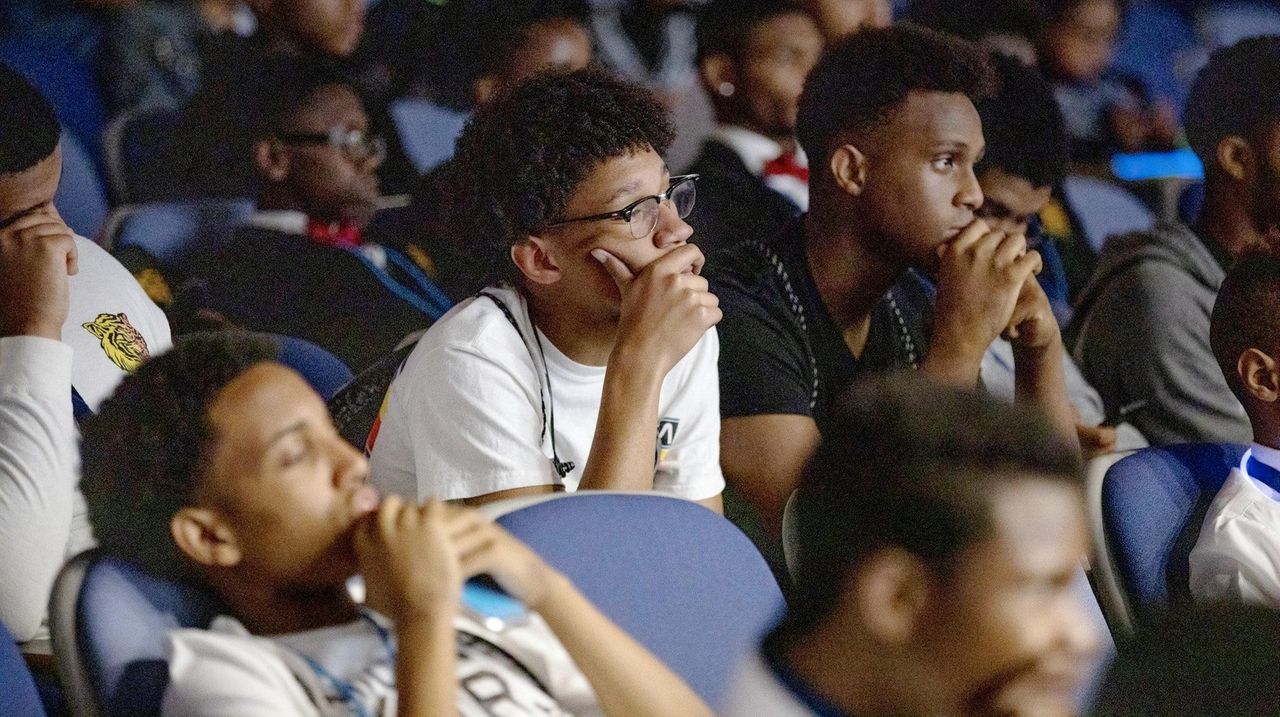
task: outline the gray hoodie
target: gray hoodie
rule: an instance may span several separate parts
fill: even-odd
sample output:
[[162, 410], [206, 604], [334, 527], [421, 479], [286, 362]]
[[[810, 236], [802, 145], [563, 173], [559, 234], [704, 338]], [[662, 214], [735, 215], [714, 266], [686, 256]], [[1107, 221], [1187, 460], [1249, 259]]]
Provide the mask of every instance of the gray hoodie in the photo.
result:
[[1155, 445], [1203, 441], [1250, 442], [1252, 433], [1243, 408], [1232, 394], [1211, 351], [1209, 339], [1210, 315], [1225, 271], [1205, 244], [1185, 225], [1161, 222], [1150, 231], [1112, 237], [1105, 245], [1094, 274], [1082, 294], [1068, 334], [1072, 354], [1087, 379], [1101, 393], [1108, 416], [1134, 401], [1149, 400], [1148, 406], [1129, 420]]

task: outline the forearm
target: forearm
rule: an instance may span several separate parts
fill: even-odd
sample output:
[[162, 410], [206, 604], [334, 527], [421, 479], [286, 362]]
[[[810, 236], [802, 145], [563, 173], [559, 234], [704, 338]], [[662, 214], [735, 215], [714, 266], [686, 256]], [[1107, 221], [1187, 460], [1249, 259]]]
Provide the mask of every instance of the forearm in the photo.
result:
[[437, 610], [412, 618], [398, 621], [396, 627], [398, 650], [396, 673], [398, 689], [398, 717], [450, 717], [456, 715], [457, 684], [456, 667], [456, 640], [452, 617], [457, 610], [447, 605]]
[[659, 397], [664, 376], [656, 375], [650, 366], [641, 365], [633, 369], [624, 358], [610, 359], [603, 386], [601, 403], [591, 449], [579, 489], [632, 490], [645, 491], [653, 489], [653, 481]]
[[921, 372], [933, 379], [945, 384], [965, 389], [972, 389], [977, 386], [984, 349], [978, 350], [958, 340], [951, 340], [946, 334], [936, 333], [932, 344], [920, 365]]
[[686, 717], [710, 714], [710, 710], [692, 690], [664, 664], [596, 609], [563, 575], [552, 573], [545, 594], [536, 608], [587, 678], [597, 696], [602, 711], [610, 717]]
[[1042, 410], [1063, 438], [1078, 446], [1078, 438], [1076, 430], [1076, 413], [1070, 402], [1066, 386], [1066, 376], [1064, 366], [1064, 351], [1060, 337], [1055, 339], [1051, 344], [1042, 348], [1026, 348], [1014, 347], [1015, 383], [1015, 398], [1018, 402], [1036, 405]]
[[64, 560], [71, 527], [77, 468], [74, 424], [71, 407], [71, 350], [66, 345], [32, 337], [11, 337], [0, 342], [0, 362], [6, 373], [4, 384], [0, 386], [0, 617], [19, 640], [29, 639], [38, 631], [45, 612], [53, 579]]

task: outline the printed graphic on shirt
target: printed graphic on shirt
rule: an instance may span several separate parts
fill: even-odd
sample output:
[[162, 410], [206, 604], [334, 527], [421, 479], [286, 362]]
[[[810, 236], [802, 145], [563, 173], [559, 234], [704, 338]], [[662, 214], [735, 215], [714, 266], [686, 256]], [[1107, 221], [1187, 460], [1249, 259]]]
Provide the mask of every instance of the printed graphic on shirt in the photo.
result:
[[535, 676], [509, 654], [492, 643], [478, 636], [460, 632], [458, 638], [459, 712], [466, 717], [551, 716], [568, 715], [547, 692]]
[[122, 312], [118, 314], [100, 313], [93, 322], [82, 323], [82, 327], [98, 338], [105, 353], [110, 360], [123, 371], [131, 373], [150, 357], [148, 347], [143, 336], [130, 322], [126, 314]]
[[667, 461], [675, 443], [680, 421], [678, 418], [664, 417], [659, 420], [657, 432], [656, 451], [656, 463], [661, 464]]

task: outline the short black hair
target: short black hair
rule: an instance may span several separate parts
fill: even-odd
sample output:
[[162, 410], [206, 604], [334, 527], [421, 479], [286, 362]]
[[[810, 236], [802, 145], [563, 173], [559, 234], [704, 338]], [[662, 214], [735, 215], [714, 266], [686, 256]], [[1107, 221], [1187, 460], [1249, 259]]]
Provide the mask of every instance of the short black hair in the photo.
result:
[[990, 502], [997, 485], [1028, 476], [1081, 485], [1079, 455], [1040, 412], [1028, 406], [1006, 404], [979, 393], [944, 386], [912, 372], [877, 377], [855, 385], [842, 397], [817, 452], [805, 470], [792, 499], [796, 541], [795, 587], [782, 634], [800, 636], [827, 617], [860, 564], [881, 549], [894, 546], [917, 556], [945, 575], [964, 549], [986, 538], [991, 531]]
[[19, 173], [30, 169], [52, 155], [59, 145], [61, 126], [52, 105], [35, 86], [19, 73], [0, 62], [0, 175]]
[[189, 503], [202, 482], [207, 452], [214, 436], [207, 412], [223, 388], [254, 365], [278, 358], [277, 346], [264, 336], [239, 332], [193, 333], [177, 340], [172, 349], [144, 363], [134, 374], [126, 377], [115, 392], [83, 426], [81, 486], [100, 548], [106, 553], [134, 563], [156, 576], [199, 585], [198, 577], [172, 540], [170, 526], [172, 516]]
[[808, 76], [799, 104], [797, 135], [811, 162], [822, 162], [841, 133], [866, 129], [887, 119], [913, 91], [961, 93], [976, 103], [990, 94], [994, 88], [992, 70], [984, 52], [964, 40], [907, 24], [879, 29], [865, 29], [846, 38], [830, 48]]
[[1016, 35], [1025, 38], [1034, 45], [1039, 42], [1045, 22], [1045, 12], [1038, 0], [917, 0], [908, 11], [907, 20], [918, 25], [976, 42], [992, 35]]
[[1246, 39], [1214, 52], [1194, 82], [1185, 108], [1184, 123], [1188, 143], [1205, 165], [1207, 173], [1216, 169], [1216, 146], [1225, 137], [1235, 135], [1251, 138], [1259, 130], [1280, 118], [1280, 84], [1274, 80], [1280, 76], [1280, 36], [1265, 36]]
[[311, 104], [320, 90], [334, 86], [350, 88], [360, 98], [359, 89], [347, 63], [342, 59], [324, 55], [311, 54], [298, 56], [281, 54], [272, 56], [264, 67], [263, 76], [253, 100], [257, 107], [253, 112], [256, 117], [256, 136], [265, 137], [279, 131], [293, 115]]
[[977, 104], [986, 141], [986, 153], [981, 166], [992, 166], [1028, 181], [1036, 187], [1057, 187], [1066, 177], [1069, 164], [1069, 142], [1063, 117], [1051, 85], [1038, 70], [1026, 66], [1016, 59], [994, 52], [990, 59], [997, 75], [998, 87], [996, 93]]
[[697, 58], [699, 62], [706, 56], [722, 54], [737, 58], [746, 45], [749, 36], [756, 26], [775, 17], [793, 13], [808, 15], [804, 9], [786, 0], [713, 0], [700, 11], [696, 27]]
[[675, 134], [663, 105], [649, 90], [598, 69], [590, 68], [570, 73], [545, 73], [504, 91], [469, 120], [457, 142], [454, 156], [439, 171], [440, 225], [464, 245], [481, 246], [491, 262], [490, 278], [518, 278], [509, 256], [510, 247], [563, 217], [564, 206], [588, 173], [604, 161], [649, 149], [664, 154]]
[[1280, 713], [1280, 687], [1274, 677], [1280, 670], [1280, 652], [1275, 647], [1280, 638], [1280, 614], [1267, 605], [1221, 605], [1185, 607], [1150, 618], [1133, 638], [1117, 643], [1117, 655], [1091, 713], [1094, 717], [1186, 717], [1271, 717]]
[[1250, 347], [1270, 352], [1280, 345], [1280, 257], [1268, 252], [1254, 252], [1241, 257], [1228, 272], [1219, 290], [1211, 317], [1210, 342], [1213, 353], [1228, 384], [1237, 398], [1247, 405], [1248, 394], [1238, 374], [1237, 367], [1240, 356]]
[[470, 9], [471, 17], [470, 24], [476, 34], [473, 45], [475, 49], [475, 76], [505, 73], [513, 55], [528, 41], [530, 32], [535, 26], [556, 21], [568, 21], [582, 25], [585, 31], [591, 13], [584, 3], [577, 0], [504, 0], [498, 3], [481, 3]]

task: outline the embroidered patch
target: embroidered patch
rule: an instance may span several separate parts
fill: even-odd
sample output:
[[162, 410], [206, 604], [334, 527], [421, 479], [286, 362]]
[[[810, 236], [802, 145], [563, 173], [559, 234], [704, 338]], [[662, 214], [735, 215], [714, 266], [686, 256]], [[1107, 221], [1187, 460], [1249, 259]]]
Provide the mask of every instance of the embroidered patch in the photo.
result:
[[82, 327], [98, 338], [107, 357], [122, 370], [131, 373], [150, 357], [146, 341], [140, 332], [132, 326], [125, 313], [114, 314], [100, 313], [93, 322], [83, 323]]

